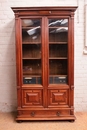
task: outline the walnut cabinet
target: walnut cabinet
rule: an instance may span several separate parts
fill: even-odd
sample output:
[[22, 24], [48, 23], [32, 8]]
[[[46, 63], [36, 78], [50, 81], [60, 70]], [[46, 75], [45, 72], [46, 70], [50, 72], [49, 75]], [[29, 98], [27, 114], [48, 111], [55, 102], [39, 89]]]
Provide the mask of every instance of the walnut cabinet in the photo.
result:
[[17, 116], [16, 120], [20, 121], [23, 120], [69, 120], [73, 121], [75, 120], [74, 111], [74, 13], [77, 7], [73, 6], [75, 7], [12, 7], [13, 12], [14, 10], [15, 17], [16, 39], [16, 55], [17, 89], [17, 99], [18, 103], [17, 112]]

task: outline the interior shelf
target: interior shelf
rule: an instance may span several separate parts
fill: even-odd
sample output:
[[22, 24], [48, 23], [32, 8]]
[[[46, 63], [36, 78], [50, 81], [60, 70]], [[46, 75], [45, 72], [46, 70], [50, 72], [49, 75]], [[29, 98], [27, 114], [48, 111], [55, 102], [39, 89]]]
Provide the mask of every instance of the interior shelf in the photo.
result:
[[41, 75], [34, 75], [26, 74], [28, 75], [23, 74], [23, 77], [41, 77]]
[[49, 27], [49, 29], [54, 28], [52, 29], [61, 28], [69, 28], [66, 26], [52, 26], [54, 27]]
[[30, 27], [22, 27], [22, 29], [35, 29], [36, 28], [37, 29], [42, 27], [39, 26], [34, 26]]
[[41, 58], [42, 57], [38, 58], [40, 57], [36, 58], [29, 58], [25, 57], [27, 58], [21, 58], [24, 60], [40, 60]]
[[28, 42], [24, 41], [26, 42], [22, 42], [22, 44], [41, 44], [41, 42], [30, 42], [26, 41]]
[[49, 44], [67, 44], [69, 42], [65, 41], [67, 42], [63, 42], [59, 41], [61, 42], [49, 42]]
[[[41, 42], [37, 41], [39, 42], [32, 42], [26, 41], [28, 42], [24, 41], [26, 42], [22, 42], [22, 44], [41, 44]], [[68, 42], [67, 41], [63, 42], [59, 41], [61, 42], [49, 42], [49, 44], [67, 44]]]
[[67, 77], [67, 75], [62, 75], [64, 74], [60, 75], [55, 75], [57, 74], [53, 75], [49, 75], [49, 77], [56, 77], [54, 76], [59, 77]]
[[67, 57], [52, 57], [48, 58], [53, 60], [54, 59], [67, 59]]

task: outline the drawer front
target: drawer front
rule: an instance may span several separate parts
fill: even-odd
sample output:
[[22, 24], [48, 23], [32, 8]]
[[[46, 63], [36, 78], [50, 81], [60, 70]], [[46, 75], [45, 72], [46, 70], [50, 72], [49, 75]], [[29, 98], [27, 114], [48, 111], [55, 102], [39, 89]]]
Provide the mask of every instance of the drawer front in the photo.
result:
[[22, 92], [22, 107], [41, 107], [43, 103], [42, 98], [43, 93], [42, 95], [43, 92], [44, 91], [39, 89], [37, 90], [34, 89], [34, 90], [29, 89], [31, 90], [23, 89]]
[[69, 116], [70, 114], [70, 110], [28, 110], [30, 111], [26, 110], [22, 110], [24, 111], [19, 111], [19, 115], [22, 116], [28, 117], [33, 118], [31, 117], [42, 118], [55, 118], [65, 116]]
[[69, 107], [69, 90], [68, 89], [64, 90], [59, 90], [61, 89], [57, 90], [59, 89], [54, 90], [50, 89], [52, 90], [48, 90], [48, 107]]

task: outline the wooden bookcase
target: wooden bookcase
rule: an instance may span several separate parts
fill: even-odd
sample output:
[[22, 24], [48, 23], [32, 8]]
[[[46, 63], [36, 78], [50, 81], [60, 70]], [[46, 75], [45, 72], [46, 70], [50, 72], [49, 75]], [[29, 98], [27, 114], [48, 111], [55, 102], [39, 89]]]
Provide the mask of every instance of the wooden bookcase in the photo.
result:
[[27, 120], [68, 120], [73, 121], [75, 120], [74, 111], [74, 13], [77, 7], [12, 7], [13, 12], [14, 10], [15, 16], [15, 20], [16, 26], [15, 24], [16, 32], [16, 56], [17, 78], [17, 97], [18, 101], [17, 116], [16, 120], [18, 121]]

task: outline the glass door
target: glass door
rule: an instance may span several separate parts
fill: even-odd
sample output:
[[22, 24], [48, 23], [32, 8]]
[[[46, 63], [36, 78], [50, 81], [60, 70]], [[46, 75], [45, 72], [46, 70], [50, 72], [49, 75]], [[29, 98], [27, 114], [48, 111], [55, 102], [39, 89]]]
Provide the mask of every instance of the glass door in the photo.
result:
[[68, 80], [67, 82], [68, 76], [67, 78], [68, 72], [68, 19], [49, 19], [49, 26], [48, 24], [49, 28], [49, 84], [67, 84]]
[[41, 57], [41, 19], [23, 19], [22, 22], [22, 62], [23, 78], [23, 84], [42, 84], [42, 78], [41, 76], [42, 74], [41, 67], [42, 69], [41, 65], [42, 67], [41, 62], [42, 64]]

